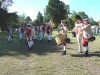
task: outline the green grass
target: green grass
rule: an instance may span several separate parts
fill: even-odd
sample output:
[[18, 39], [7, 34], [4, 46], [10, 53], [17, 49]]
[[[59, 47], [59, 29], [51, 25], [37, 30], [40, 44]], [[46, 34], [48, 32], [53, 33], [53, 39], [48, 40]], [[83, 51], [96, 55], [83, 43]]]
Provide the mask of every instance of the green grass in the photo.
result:
[[[0, 75], [100, 75], [100, 44], [99, 46], [100, 40], [100, 36], [97, 36], [96, 41], [93, 42], [89, 44], [89, 57], [84, 57], [83, 52], [82, 54], [78, 53], [77, 54], [78, 49], [78, 45], [76, 39], [71, 36], [71, 34], [67, 34], [69, 35], [67, 36], [71, 38], [71, 44], [67, 44], [67, 55], [63, 56], [61, 56], [62, 48], [62, 46], [56, 46], [56, 43], [54, 39], [53, 39], [51, 43], [47, 43], [46, 37], [45, 40], [41, 43], [38, 41], [35, 43], [34, 48], [32, 51], [28, 51], [27, 46], [26, 44], [25, 46], [24, 40], [21, 42], [20, 43], [17, 39], [17, 37], [15, 34], [14, 41], [11, 43], [7, 43], [6, 38], [6, 33], [0, 33]], [[56, 34], [57, 36], [57, 32], [53, 32], [53, 38]]]

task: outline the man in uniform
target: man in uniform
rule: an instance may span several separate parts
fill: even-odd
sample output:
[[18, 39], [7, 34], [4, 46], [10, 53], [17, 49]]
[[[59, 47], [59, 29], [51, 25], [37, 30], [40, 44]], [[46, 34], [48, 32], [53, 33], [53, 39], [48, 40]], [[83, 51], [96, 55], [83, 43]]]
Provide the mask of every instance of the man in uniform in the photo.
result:
[[52, 27], [50, 23], [48, 23], [46, 27], [46, 30], [48, 42], [50, 42], [52, 37]]
[[[67, 29], [67, 28], [66, 24], [64, 20], [61, 20], [61, 27], [60, 25], [61, 28], [59, 32], [59, 34], [63, 35], [64, 39], [68, 38], [67, 37], [67, 33], [66, 35]], [[62, 55], [66, 55], [66, 41], [64, 41], [63, 43], [62, 41], [63, 49]]]
[[31, 25], [27, 25], [27, 26], [25, 31], [26, 39], [28, 43], [29, 50], [32, 50], [33, 48], [33, 40], [32, 29]]
[[11, 40], [12, 42], [13, 36], [13, 30], [11, 26], [9, 26], [7, 30], [7, 36], [8, 34], [7, 42], [8, 44]]
[[77, 39], [79, 47], [79, 48], [78, 52], [81, 53], [82, 53], [82, 31], [81, 26], [83, 25], [83, 21], [81, 17], [77, 15], [76, 17], [77, 21], [75, 24], [75, 29], [74, 27], [76, 34]]
[[92, 37], [92, 33], [90, 24], [89, 23], [88, 19], [84, 19], [83, 21], [84, 23], [81, 28], [82, 28], [83, 34], [83, 46], [85, 53], [84, 55], [87, 57], [88, 55], [88, 49], [89, 51], [88, 46], [88, 39]]

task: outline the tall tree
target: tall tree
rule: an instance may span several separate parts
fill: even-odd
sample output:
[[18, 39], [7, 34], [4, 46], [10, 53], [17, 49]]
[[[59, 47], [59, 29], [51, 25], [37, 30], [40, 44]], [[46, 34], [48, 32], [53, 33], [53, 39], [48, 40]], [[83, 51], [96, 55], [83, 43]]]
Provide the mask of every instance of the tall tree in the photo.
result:
[[76, 13], [78, 12], [74, 11], [73, 10], [72, 15], [71, 17], [74, 23], [76, 22], [76, 18], [74, 17], [78, 14]]
[[65, 6], [65, 5], [62, 1], [58, 0], [49, 0], [48, 5], [46, 7], [46, 13], [48, 13], [49, 17], [53, 19], [51, 20], [56, 24], [56, 28], [57, 26], [60, 22], [62, 20], [66, 18], [67, 9], [66, 11]]
[[19, 21], [18, 25], [24, 25], [26, 23], [25, 20], [26, 16], [25, 18], [25, 14], [21, 14], [23, 15], [19, 15], [18, 21]]
[[16, 22], [17, 24], [18, 22], [18, 16], [16, 12], [10, 13], [7, 12], [7, 10], [0, 8], [0, 26], [1, 30], [6, 30], [7, 26], [12, 25], [14, 26]]
[[5, 10], [1, 8], [0, 9], [0, 26], [1, 30], [5, 30], [7, 25], [7, 17], [8, 15], [7, 10]]
[[66, 14], [66, 18], [70, 17], [70, 13], [71, 15], [70, 10], [70, 6], [69, 5], [65, 5], [65, 9], [67, 10]]
[[43, 21], [44, 23], [49, 22], [49, 21], [51, 18], [50, 14], [46, 12], [48, 11], [47, 10], [44, 10], [44, 17]]
[[43, 23], [43, 17], [40, 11], [39, 11], [37, 15], [37, 19], [40, 24]]

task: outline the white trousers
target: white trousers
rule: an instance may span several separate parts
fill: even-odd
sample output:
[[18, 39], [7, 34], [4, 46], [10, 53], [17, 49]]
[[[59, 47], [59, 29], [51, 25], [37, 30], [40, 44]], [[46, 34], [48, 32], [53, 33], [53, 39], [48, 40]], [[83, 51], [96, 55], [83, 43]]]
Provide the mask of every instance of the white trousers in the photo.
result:
[[27, 41], [28, 43], [29, 49], [33, 44], [34, 46], [33, 40], [29, 40], [31, 41]]
[[37, 37], [35, 34], [33, 37], [34, 40], [38, 38]]
[[63, 46], [63, 50], [66, 51], [66, 46]]
[[22, 35], [24, 34], [20, 33], [19, 34], [19, 39], [21, 40], [22, 39]]
[[86, 51], [88, 50], [88, 46], [85, 46], [83, 47], [85, 52]]
[[43, 38], [43, 32], [39, 32], [39, 39], [42, 40]]
[[47, 34], [47, 39], [50, 40], [51, 40], [52, 36], [51, 34]]
[[8, 36], [7, 40], [10, 41], [12, 41], [12, 39], [11, 35], [8, 35]]
[[76, 37], [77, 35], [77, 40], [79, 47], [79, 52], [82, 52], [82, 36], [79, 36], [77, 33]]

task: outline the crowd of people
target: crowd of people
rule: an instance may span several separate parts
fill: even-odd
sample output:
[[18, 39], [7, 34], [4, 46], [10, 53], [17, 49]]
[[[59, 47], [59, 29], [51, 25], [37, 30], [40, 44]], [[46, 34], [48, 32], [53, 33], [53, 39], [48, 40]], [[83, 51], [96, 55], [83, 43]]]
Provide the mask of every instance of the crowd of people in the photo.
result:
[[[29, 51], [33, 49], [34, 41], [38, 40], [37, 39], [37, 37], [40, 41], [41, 43], [44, 37], [44, 34], [46, 34], [48, 42], [49, 44], [51, 41], [52, 37], [52, 33], [53, 29], [51, 25], [51, 23], [47, 23], [46, 25], [41, 24], [39, 25], [35, 25], [27, 24], [23, 27], [20, 26], [16, 31], [18, 32], [18, 37], [21, 42], [23, 38], [23, 35], [25, 35], [26, 42], [28, 46], [28, 49]], [[75, 22], [75, 26], [72, 31], [72, 32], [76, 32], [73, 34], [76, 34], [77, 40], [79, 47], [79, 48], [78, 52], [81, 53], [83, 52], [82, 49], [83, 48], [84, 50], [84, 54], [87, 58], [89, 49], [88, 46], [89, 42], [94, 41], [95, 39], [95, 38], [92, 33], [91, 26], [89, 23], [88, 19], [83, 19], [79, 16], [77, 16], [77, 22]], [[68, 30], [68, 28], [64, 20], [61, 20], [61, 24], [59, 25], [57, 30], [58, 30], [57, 36], [55, 36], [55, 38], [57, 45], [63, 45], [63, 50], [62, 55], [66, 55], [66, 45], [70, 39], [68, 39], [67, 34], [66, 34]], [[10, 41], [12, 41], [13, 35], [13, 31], [12, 27], [9, 26], [8, 29], [8, 40], [7, 38], [9, 44]]]
[[[21, 41], [22, 41], [22, 40], [24, 37], [25, 36], [26, 43], [28, 44], [28, 48], [30, 48], [27, 50], [32, 50], [34, 43], [34, 41], [37, 41], [39, 39], [40, 42], [42, 42], [44, 38], [44, 34], [46, 34], [47, 38], [47, 41], [50, 43], [51, 42], [52, 34], [53, 29], [50, 23], [45, 24], [47, 25], [39, 24], [41, 25], [35, 25], [27, 24], [23, 27], [21, 26], [19, 27], [15, 30], [18, 34], [18, 40]], [[7, 40], [8, 44], [10, 42], [12, 42], [13, 36], [13, 29], [10, 25], [7, 30], [8, 37]]]

